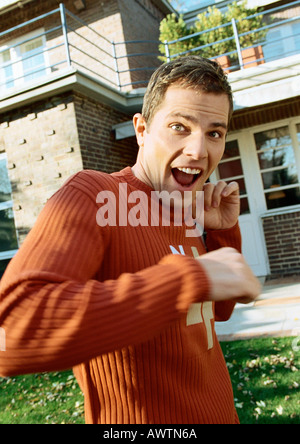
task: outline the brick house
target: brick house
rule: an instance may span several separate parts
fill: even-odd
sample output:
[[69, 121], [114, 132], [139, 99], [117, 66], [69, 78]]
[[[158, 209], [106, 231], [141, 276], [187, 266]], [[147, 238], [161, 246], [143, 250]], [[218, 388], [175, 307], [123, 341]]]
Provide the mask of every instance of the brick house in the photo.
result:
[[[174, 11], [166, 0], [65, 0], [63, 5], [54, 0], [4, 0], [0, 7], [0, 227], [0, 274], [28, 233], [47, 199], [75, 172], [88, 168], [112, 172], [134, 163], [137, 151], [131, 120], [133, 113], [140, 111], [146, 84], [152, 72], [159, 65], [158, 51], [159, 23], [165, 15]], [[240, 182], [242, 211], [240, 219], [244, 242], [244, 254], [257, 276], [272, 277], [300, 274], [300, 79], [300, 1], [282, 1], [272, 2], [264, 0], [267, 22], [271, 16], [267, 36], [256, 55], [236, 69], [228, 72], [234, 93], [235, 110], [225, 156], [211, 180], [236, 180]], [[186, 13], [185, 19], [190, 22], [202, 9]], [[219, 1], [217, 6], [226, 7], [229, 1]], [[241, 58], [247, 49], [241, 48]]]
[[[262, 25], [267, 30], [261, 41], [255, 44], [257, 34], [253, 30], [253, 46], [244, 48], [240, 38], [241, 50], [239, 56], [240, 69], [229, 69], [229, 78], [234, 94], [235, 110], [225, 154], [221, 164], [212, 179], [236, 180], [240, 183], [242, 208], [240, 221], [243, 237], [244, 253], [249, 263], [258, 276], [286, 276], [300, 274], [300, 79], [300, 1], [248, 0], [248, 7], [263, 6]], [[198, 14], [212, 4], [225, 11], [231, 2], [224, 0], [206, 0], [202, 7], [184, 14], [186, 23], [193, 23]], [[248, 58], [244, 59], [244, 52]], [[236, 52], [232, 55], [237, 58]]]
[[[147, 59], [152, 69], [142, 72], [138, 69], [145, 64], [145, 59], [126, 56], [128, 52], [158, 52], [159, 23], [166, 14], [173, 11], [165, 0], [65, 0], [63, 9], [56, 0], [25, 0], [21, 1], [5, 0], [0, 7], [1, 20], [0, 25], [0, 169], [0, 275], [33, 225], [47, 199], [74, 173], [83, 169], [97, 169], [108, 172], [116, 171], [135, 162], [137, 151], [135, 137], [116, 140], [113, 127], [132, 118], [133, 113], [140, 110], [143, 94], [139, 88], [145, 86], [151, 73], [159, 63], [156, 55]], [[148, 41], [135, 47], [131, 40]], [[68, 45], [62, 23], [66, 20]], [[118, 58], [118, 76], [116, 72], [116, 54]], [[129, 72], [133, 67], [138, 70]]]

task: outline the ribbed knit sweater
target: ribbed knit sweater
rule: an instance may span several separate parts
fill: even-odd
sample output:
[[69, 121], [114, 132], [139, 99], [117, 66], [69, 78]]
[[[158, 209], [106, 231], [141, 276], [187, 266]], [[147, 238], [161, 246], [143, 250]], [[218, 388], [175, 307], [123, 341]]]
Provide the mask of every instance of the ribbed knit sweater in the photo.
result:
[[[143, 191], [149, 198], [152, 190], [134, 176], [130, 167], [111, 175], [93, 171], [82, 171], [74, 176], [47, 202], [36, 223], [15, 257], [10, 263], [0, 284], [0, 327], [6, 332], [6, 351], [0, 352], [0, 375], [11, 375], [59, 370], [73, 368], [85, 399], [86, 423], [121, 424], [165, 424], [234, 423], [238, 422], [234, 404], [232, 388], [224, 358], [214, 330], [214, 320], [228, 320], [235, 305], [230, 302], [212, 304], [209, 300], [210, 283], [204, 270], [194, 257], [224, 246], [230, 246], [241, 250], [241, 240], [238, 226], [223, 231], [207, 231], [206, 247], [201, 238], [186, 237], [186, 226], [149, 226], [99, 226], [99, 193], [103, 190], [112, 192], [118, 203], [119, 183], [127, 184], [128, 195], [135, 191]], [[116, 217], [121, 212], [116, 205]]]

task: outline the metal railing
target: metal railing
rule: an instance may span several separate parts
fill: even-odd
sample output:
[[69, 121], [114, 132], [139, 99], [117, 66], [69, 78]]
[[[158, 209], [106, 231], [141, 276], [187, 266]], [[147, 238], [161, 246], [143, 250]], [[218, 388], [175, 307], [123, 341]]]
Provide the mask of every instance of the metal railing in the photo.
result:
[[[300, 11], [300, 0], [285, 5], [257, 13], [242, 19], [233, 19], [229, 22], [216, 27], [188, 35], [184, 37], [171, 41], [164, 41], [164, 53], [167, 61], [188, 54], [197, 54], [218, 60], [228, 72], [247, 68], [259, 65], [259, 64], [281, 59], [296, 54], [300, 54], [300, 13], [296, 13], [294, 17], [284, 18], [286, 12], [292, 8], [299, 6]], [[211, 43], [205, 44], [200, 44], [204, 39], [209, 40], [220, 31], [224, 38], [216, 39]], [[243, 27], [244, 22], [248, 22], [248, 29], [245, 33], [238, 30]], [[251, 23], [255, 20], [261, 25], [251, 30]], [[182, 47], [187, 46], [187, 50], [181, 50], [177, 51], [178, 46]], [[278, 37], [274, 37], [276, 32], [281, 35]], [[295, 25], [295, 31], [291, 28]], [[285, 32], [281, 32], [285, 26]], [[223, 50], [220, 51], [220, 46]]]
[[[218, 60], [228, 72], [247, 68], [295, 54], [300, 53], [300, 15], [295, 7], [300, 6], [300, 0], [288, 4], [258, 13], [241, 20], [234, 20], [223, 25], [186, 36], [173, 41], [134, 40], [121, 42], [113, 42], [98, 31], [97, 24], [90, 25], [66, 9], [62, 3], [54, 10], [0, 33], [0, 92], [1, 96], [10, 94], [12, 88], [23, 87], [30, 82], [41, 82], [54, 75], [60, 70], [72, 67], [118, 90], [128, 91], [134, 88], [146, 86], [152, 73], [163, 61], [190, 54], [198, 54]], [[200, 43], [209, 35], [220, 30], [224, 31], [222, 37], [204, 45]], [[258, 23], [256, 18], [260, 18], [260, 26], [253, 29], [249, 26], [247, 32], [241, 32], [243, 21]], [[20, 35], [20, 29], [25, 38], [14, 38], [16, 30]], [[287, 12], [294, 8], [293, 16], [289, 17]], [[191, 43], [185, 50], [185, 44], [190, 41]]]

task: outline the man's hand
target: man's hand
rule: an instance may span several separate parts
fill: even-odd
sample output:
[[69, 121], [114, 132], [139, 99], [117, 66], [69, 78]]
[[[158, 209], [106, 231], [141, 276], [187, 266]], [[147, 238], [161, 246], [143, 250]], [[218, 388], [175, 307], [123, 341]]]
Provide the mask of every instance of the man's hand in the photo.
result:
[[232, 248], [223, 248], [206, 254], [197, 258], [197, 259], [206, 271], [211, 283], [211, 289], [210, 300], [217, 302], [222, 301], [230, 300], [241, 303], [249, 303], [254, 301], [261, 293], [261, 286], [257, 278], [253, 275], [252, 271], [245, 261], [242, 255], [236, 250]]
[[204, 223], [205, 229], [218, 230], [231, 228], [237, 223], [240, 212], [240, 205], [239, 186], [237, 182], [232, 182], [228, 184], [223, 181], [221, 181], [216, 184], [209, 183], [205, 184], [203, 189], [204, 193], [204, 207], [205, 211], [204, 216]]

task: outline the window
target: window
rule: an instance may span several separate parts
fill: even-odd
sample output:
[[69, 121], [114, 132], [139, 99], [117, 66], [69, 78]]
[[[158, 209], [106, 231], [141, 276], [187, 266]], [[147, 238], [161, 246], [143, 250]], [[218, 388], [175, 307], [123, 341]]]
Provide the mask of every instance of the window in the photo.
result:
[[298, 140], [298, 147], [300, 150], [300, 124], [296, 125]]
[[220, 180], [225, 180], [226, 182], [235, 181], [239, 184], [240, 189], [241, 201], [241, 215], [247, 214], [250, 212], [248, 199], [246, 186], [244, 178], [244, 173], [243, 169], [238, 141], [234, 139], [233, 141], [227, 142], [225, 152], [221, 161], [218, 168], [218, 175]]
[[45, 64], [45, 60], [43, 50], [43, 39], [40, 37], [23, 44], [20, 47], [22, 59], [22, 64], [24, 79], [25, 81], [29, 81], [36, 78], [46, 75]]
[[269, 31], [266, 38], [263, 49], [265, 60], [267, 62], [277, 59], [281, 57], [284, 58], [293, 55], [299, 54], [300, 48], [300, 20], [294, 22], [290, 24], [288, 23], [274, 28]]
[[[254, 135], [261, 176], [262, 180], [266, 203], [268, 210], [300, 204], [300, 190], [298, 173], [296, 163], [294, 148], [288, 125], [280, 128], [270, 130], [257, 133]], [[298, 141], [300, 138], [300, 125], [298, 125]]]
[[9, 50], [6, 50], [0, 53], [0, 67], [1, 65], [0, 74], [0, 79], [1, 89], [4, 88], [9, 88], [14, 86], [14, 82], [13, 71], [11, 63], [11, 59], [10, 52]]
[[9, 259], [13, 257], [18, 247], [18, 243], [14, 220], [12, 196], [11, 195], [12, 191], [10, 181], [8, 176], [7, 167], [6, 155], [2, 153], [0, 156], [0, 277]]
[[46, 68], [47, 64], [45, 51], [46, 43], [44, 35], [42, 35], [43, 31], [39, 30], [11, 42], [3, 47], [0, 47], [0, 92], [4, 92], [8, 89], [13, 87], [20, 86], [26, 82], [45, 76], [47, 73]]

